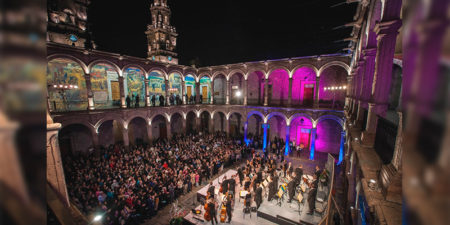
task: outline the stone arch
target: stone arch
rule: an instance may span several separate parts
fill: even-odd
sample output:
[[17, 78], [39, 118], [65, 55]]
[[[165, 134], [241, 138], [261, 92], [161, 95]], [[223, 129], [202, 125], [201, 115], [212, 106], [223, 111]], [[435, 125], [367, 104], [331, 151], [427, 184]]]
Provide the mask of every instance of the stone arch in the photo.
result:
[[287, 116], [280, 112], [273, 112], [269, 113], [266, 117], [265, 120], [268, 121], [274, 116], [279, 116], [284, 119], [286, 125], [288, 120]]
[[173, 73], [178, 73], [181, 77], [183, 80], [184, 74], [181, 70], [177, 69], [170, 69], [167, 74], [169, 75]]
[[167, 80], [168, 76], [168, 72], [167, 74], [166, 71], [163, 69], [159, 67], [155, 67], [151, 68], [151, 69], [147, 71], [147, 76], [151, 75], [150, 74], [150, 73], [155, 72], [160, 73], [165, 80]]
[[191, 110], [187, 112], [186, 113], [186, 133], [195, 133], [195, 130], [197, 130], [197, 122], [196, 122], [198, 118], [195, 110]]
[[221, 110], [215, 110], [211, 112], [211, 115], [214, 119], [214, 115], [217, 113], [224, 113], [222, 114], [226, 116], [228, 114]]
[[295, 67], [292, 73], [291, 77], [292, 83], [291, 104], [294, 106], [302, 105], [305, 106], [312, 106], [315, 98], [316, 98], [317, 80], [317, 70], [315, 67], [311, 67], [311, 65], [306, 64], [302, 64], [296, 67]]
[[266, 116], [264, 116], [264, 114], [258, 111], [252, 111], [248, 113], [247, 114], [247, 121], [249, 117], [253, 115], [257, 115], [260, 116], [261, 119], [265, 122], [266, 122]]
[[208, 77], [212, 80], [212, 75], [210, 73], [206, 72], [203, 72], [199, 74], [198, 77], [200, 79], [203, 77], [207, 76]]
[[347, 72], [342, 66], [336, 65], [330, 65], [326, 67], [321, 72], [319, 83], [319, 104], [323, 107], [342, 109], [345, 104], [347, 80]]
[[208, 110], [204, 109], [201, 110], [197, 112], [200, 117], [200, 131], [205, 133], [206, 132], [212, 131], [211, 122], [211, 114]]
[[334, 66], [339, 66], [343, 68], [347, 71], [347, 75], [349, 75], [351, 70], [350, 66], [347, 64], [341, 61], [332, 61], [327, 63], [321, 67], [320, 68], [318, 74], [319, 78], [320, 77], [323, 71], [329, 67]]
[[124, 74], [125, 70], [131, 67], [134, 67], [140, 69], [144, 74], [145, 78], [149, 77], [148, 76], [148, 73], [147, 72], [143, 67], [138, 64], [136, 64], [130, 63], [132, 64], [128, 64], [124, 66], [123, 66], [122, 70], [122, 74]]
[[289, 125], [290, 125], [292, 121], [293, 121], [297, 118], [299, 117], [303, 117], [308, 118], [311, 122], [312, 124], [314, 120], [311, 116], [311, 115], [304, 113], [295, 113], [295, 114], [290, 117], [289, 117], [287, 121], [290, 121], [286, 123]]
[[130, 116], [130, 118], [128, 118], [128, 119], [124, 121], [124, 125], [128, 130], [128, 126], [130, 122], [134, 119], [139, 117], [145, 120], [148, 125], [149, 121], [147, 117], [146, 118], [145, 114], [141, 113], [142, 114], [138, 114]]
[[77, 63], [82, 67], [84, 74], [88, 74], [89, 72], [89, 70], [86, 64], [81, 60], [71, 55], [63, 54], [54, 54], [47, 57], [47, 61], [49, 62], [55, 59], [68, 59], [73, 61]]
[[288, 102], [289, 96], [288, 98], [289, 92], [289, 83], [290, 71], [285, 68], [281, 67], [282, 68], [278, 67], [275, 69], [270, 70], [268, 77], [268, 92], [273, 94], [267, 96], [269, 97], [268, 101], [269, 105], [286, 105]]
[[[243, 130], [245, 121], [243, 121], [243, 116], [240, 112], [236, 111], [232, 110], [234, 111], [230, 111], [227, 116], [227, 121], [229, 129], [228, 128], [229, 134], [230, 136], [235, 137], [241, 137], [244, 131]], [[237, 116], [232, 116], [235, 115]]]
[[245, 74], [244, 71], [240, 69], [235, 69], [231, 71], [230, 71], [227, 76], [229, 78], [227, 78], [228, 80], [231, 79], [232, 76], [239, 73], [243, 75], [241, 76], [243, 76], [245, 80], [245, 76], [246, 72]]
[[203, 74], [198, 76], [199, 90], [200, 94], [199, 98], [200, 98], [202, 104], [208, 104], [211, 102], [211, 98], [213, 94], [212, 91], [212, 82], [211, 77]]
[[291, 76], [292, 75], [296, 72], [295, 71], [303, 67], [306, 67], [311, 69], [315, 71], [317, 77], [319, 71], [316, 66], [315, 66], [311, 64], [305, 63], [301, 63], [303, 64], [300, 64], [296, 66], [291, 70], [292, 72]]
[[185, 123], [184, 117], [182, 113], [183, 112], [175, 112], [170, 115], [170, 124], [171, 134], [180, 134], [185, 132], [184, 129], [184, 124], [182, 123]]
[[62, 155], [68, 155], [80, 153], [87, 154], [89, 149], [95, 147], [94, 134], [92, 132], [91, 126], [81, 121], [76, 123], [75, 121], [70, 123], [64, 124], [58, 133], [58, 142], [60, 149]]
[[[135, 144], [136, 144], [148, 143], [148, 121], [146, 118], [139, 115], [133, 116], [135, 117], [130, 118], [128, 122], [127, 123], [127, 130], [130, 143]], [[134, 121], [135, 123], [132, 122]]]
[[214, 86], [213, 88], [216, 93], [218, 92], [219, 94], [214, 96], [214, 104], [226, 104], [227, 82], [228, 77], [227, 79], [226, 73], [220, 72], [216, 72], [213, 76], [213, 80]]
[[117, 116], [113, 116], [107, 115], [106, 117], [102, 118], [95, 123], [94, 127], [96, 132], [98, 132], [98, 128], [105, 122], [110, 120], [114, 120], [118, 121], [122, 128], [125, 128], [125, 123], [126, 125], [125, 119], [124, 121], [121, 117]]
[[215, 80], [217, 76], [222, 75], [224, 76], [227, 81], [228, 79], [228, 77], [226, 72], [222, 71], [217, 71], [215, 72], [214, 72], [212, 76], [212, 80]]
[[290, 71], [287, 67], [283, 66], [275, 66], [270, 69], [269, 70], [266, 74], [267, 76], [266, 78], [268, 79], [270, 77], [271, 73], [272, 73], [277, 70], [284, 70], [288, 75], [290, 79], [291, 75], [291, 69]]
[[[160, 113], [153, 115], [150, 119], [151, 123], [150, 127], [153, 139], [162, 138], [168, 138], [168, 126], [170, 126], [169, 119], [167, 118], [167, 114]], [[161, 119], [162, 117], [162, 121], [157, 122]]]
[[213, 132], [222, 131], [220, 132], [225, 131], [225, 124], [227, 121], [226, 116], [227, 118], [227, 114], [224, 112], [220, 110], [215, 110], [210, 114], [212, 115], [213, 125]]
[[329, 114], [325, 115], [323, 115], [318, 118], [316, 122], [316, 124], [317, 124], [322, 121], [328, 119], [330, 119], [335, 121], [342, 127], [340, 128], [344, 128], [344, 120], [341, 118], [335, 115]]
[[252, 71], [248, 73], [246, 78], [247, 80], [247, 104], [250, 105], [262, 105], [262, 104], [264, 100], [264, 87], [265, 83], [264, 83], [263, 79], [265, 79], [265, 72], [262, 70], [252, 70]]
[[92, 124], [86, 121], [82, 120], [68, 120], [70, 121], [66, 121], [58, 122], [62, 125], [61, 129], [68, 126], [75, 124], [80, 124], [86, 127], [90, 130], [92, 135], [94, 135], [96, 133], [96, 129], [95, 125]]
[[92, 71], [92, 67], [98, 64], [102, 63], [107, 64], [113, 67], [116, 71], [120, 77], [123, 76], [122, 71], [119, 66], [118, 66], [114, 63], [108, 60], [104, 59], [97, 59], [99, 60], [95, 60], [90, 63], [89, 64], [87, 67], [89, 75]]

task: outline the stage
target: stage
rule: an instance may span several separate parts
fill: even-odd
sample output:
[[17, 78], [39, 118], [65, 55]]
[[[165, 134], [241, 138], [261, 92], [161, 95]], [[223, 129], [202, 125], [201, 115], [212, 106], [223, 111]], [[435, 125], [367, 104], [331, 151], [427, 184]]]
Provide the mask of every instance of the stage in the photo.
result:
[[[217, 196], [220, 188], [219, 181], [222, 182], [224, 176], [227, 176], [227, 179], [230, 179], [232, 175], [238, 174], [237, 173], [237, 171], [232, 169], [230, 169], [213, 181], [213, 185], [215, 186], [215, 195]], [[200, 189], [197, 193], [197, 202], [203, 203], [205, 201], [207, 193], [207, 191], [210, 185], [208, 183], [207, 185]]]

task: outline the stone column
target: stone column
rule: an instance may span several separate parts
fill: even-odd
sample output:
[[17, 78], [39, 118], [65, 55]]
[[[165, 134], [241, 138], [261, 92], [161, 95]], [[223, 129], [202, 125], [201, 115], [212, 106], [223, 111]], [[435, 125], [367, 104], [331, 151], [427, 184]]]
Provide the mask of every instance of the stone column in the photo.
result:
[[196, 123], [196, 128], [197, 132], [200, 132], [201, 130], [201, 123], [200, 116], [197, 116], [196, 118], [195, 125]]
[[[64, 171], [62, 163], [61, 155], [58, 142], [58, 133], [61, 128], [61, 123], [54, 123], [50, 116], [47, 114], [47, 156], [46, 177], [49, 184], [53, 188], [60, 198], [65, 205], [65, 206], [70, 207], [70, 202], [66, 184]], [[13, 164], [13, 168], [20, 163], [12, 163], [17, 161], [16, 154], [9, 152], [10, 148], [4, 148], [6, 144], [3, 144], [2, 149], [2, 160], [0, 160], [0, 168], [7, 173], [10, 178], [14, 181], [14, 185], [11, 187], [19, 193], [22, 198], [25, 191], [21, 189], [25, 187], [22, 179], [20, 174], [15, 174], [21, 170], [17, 168], [17, 170], [13, 169], [8, 170], [2, 167], [1, 165]], [[4, 141], [6, 142], [1, 143], [8, 143], [8, 141]], [[2, 128], [3, 134], [5, 132]], [[4, 182], [7, 184], [9, 182]], [[6, 160], [3, 162], [1, 161]]]
[[227, 136], [229, 136], [229, 118], [225, 116], [226, 117], [225, 126], [225, 131]]
[[91, 79], [90, 74], [86, 74], [85, 77], [86, 87], [88, 96], [88, 110], [93, 110], [95, 109], [93, 95], [92, 87], [91, 83]]
[[319, 99], [320, 83], [320, 77], [316, 77], [315, 91], [314, 102], [314, 106], [312, 107], [316, 108], [319, 108]]
[[149, 89], [148, 84], [149, 86], [149, 80], [147, 79], [145, 79], [145, 106], [149, 107], [151, 106], [150, 102]]
[[231, 85], [229, 80], [227, 80], [226, 83], [226, 105], [229, 105], [230, 103], [230, 94], [231, 90], [229, 89], [231, 89]]
[[264, 78], [264, 83], [265, 81], [264, 88], [264, 106], [268, 106], [268, 79]]
[[167, 131], [167, 138], [169, 141], [172, 137], [171, 126], [170, 122], [167, 121], [166, 129]]
[[289, 78], [289, 85], [288, 89], [289, 87], [288, 96], [288, 107], [291, 107], [292, 103], [292, 88], [293, 78]]
[[99, 136], [97, 132], [92, 132], [92, 140], [94, 149], [98, 149], [100, 147], [99, 142]]
[[315, 124], [313, 124], [313, 128], [311, 130], [311, 137], [310, 154], [310, 158], [308, 159], [313, 160], [314, 160], [315, 144], [316, 135], [317, 129]]
[[196, 82], [195, 92], [196, 92], [195, 100], [196, 104], [199, 104], [200, 102], [200, 82]]
[[368, 108], [368, 102], [370, 98], [373, 78], [375, 66], [375, 60], [376, 48], [369, 48], [362, 51], [364, 62], [364, 67], [362, 73], [361, 86], [360, 95], [358, 105], [358, 109], [356, 119], [356, 127], [361, 128], [366, 121], [364, 121], [364, 108]]
[[182, 130], [183, 134], [186, 134], [187, 130], [186, 129], [186, 125], [187, 121], [184, 117], [183, 119], [182, 124]]
[[212, 118], [207, 121], [209, 121], [208, 126], [209, 133], [213, 133], [214, 131], [214, 121]]
[[397, 112], [399, 117], [397, 133], [395, 145], [393, 158], [391, 162], [397, 171], [401, 170], [402, 165], [403, 147], [403, 115], [402, 111], [399, 111]]
[[215, 81], [211, 80], [211, 91], [210, 89], [211, 95], [210, 104], [214, 104], [214, 82]]
[[338, 160], [338, 163], [336, 164], [340, 165], [344, 157], [345, 140], [345, 136], [346, 134], [344, 130], [342, 131], [341, 131], [340, 148]]
[[264, 132], [263, 137], [263, 149], [264, 153], [266, 151], [267, 143], [267, 132], [268, 124], [266, 121], [263, 125]]
[[248, 128], [248, 122], [247, 120], [244, 124], [244, 141], [247, 146], [248, 146], [247, 134]]
[[169, 90], [170, 86], [169, 85], [169, 81], [167, 80], [165, 80], [165, 106], [166, 106], [170, 105], [169, 100]]
[[181, 87], [181, 96], [182, 104], [186, 104], [186, 100], [185, 96], [186, 92], [185, 82], [183, 79]]
[[394, 20], [376, 24], [375, 29], [377, 36], [377, 47], [375, 71], [372, 88], [372, 94], [371, 103], [369, 103], [368, 120], [366, 126], [366, 130], [362, 133], [361, 138], [363, 145], [369, 146], [373, 146], [375, 140], [375, 136], [377, 121], [377, 114], [383, 116], [386, 114], [388, 103], [392, 78], [392, 73], [393, 59], [395, 48], [395, 44], [399, 28], [401, 25], [401, 20]]
[[147, 131], [148, 139], [149, 143], [152, 143], [153, 138], [152, 133], [152, 125], [147, 124]]
[[125, 94], [124, 91], [124, 78], [121, 76], [119, 76], [119, 87], [121, 103], [121, 108], [126, 108]]
[[[357, 74], [355, 84], [356, 82], [354, 94], [355, 96], [354, 109], [353, 114], [352, 116], [355, 121], [358, 116], [358, 113], [360, 113], [359, 107], [360, 105], [361, 93], [361, 89], [363, 80], [364, 72], [364, 62], [365, 61], [362, 60], [358, 61]], [[362, 109], [361, 112], [362, 114]]]
[[124, 128], [122, 132], [124, 145], [127, 149], [129, 146], [129, 138], [128, 131], [128, 127], [126, 128]]
[[351, 110], [351, 95], [352, 83], [353, 77], [354, 76], [350, 75], [348, 77], [347, 75], [347, 80], [346, 103], [346, 116], [349, 117]]
[[283, 153], [287, 156], [289, 154], [289, 150], [290, 134], [290, 126], [288, 126], [290, 125], [286, 126], [286, 132], [285, 147], [285, 153]]
[[243, 97], [243, 105], [246, 106], [247, 104], [248, 92], [247, 79], [244, 77]]

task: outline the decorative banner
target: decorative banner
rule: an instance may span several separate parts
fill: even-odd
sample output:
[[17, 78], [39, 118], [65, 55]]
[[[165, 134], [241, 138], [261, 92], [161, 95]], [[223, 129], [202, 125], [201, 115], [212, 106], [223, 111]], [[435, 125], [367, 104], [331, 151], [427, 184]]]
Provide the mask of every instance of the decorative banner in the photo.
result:
[[111, 96], [113, 101], [120, 101], [120, 91], [119, 82], [117, 81], [111, 81], [111, 92], [112, 90], [111, 95], [113, 96]]
[[149, 95], [164, 95], [165, 93], [165, 80], [163, 76], [157, 72], [151, 72], [149, 75]]
[[126, 82], [125, 89], [125, 95], [129, 95], [130, 97], [139, 95], [141, 100], [146, 98], [145, 97], [145, 81], [144, 74], [140, 69], [133, 67], [129, 67], [131, 68], [127, 68], [124, 74]]
[[171, 93], [178, 95], [180, 95], [181, 91], [181, 87], [182, 83], [181, 76], [177, 73], [172, 73], [169, 77], [169, 88], [172, 90], [176, 89], [176, 91], [172, 91]]
[[[114, 99], [112, 96], [112, 92], [120, 92], [119, 86], [112, 86], [112, 82], [118, 82], [118, 74], [114, 67], [108, 64], [104, 63], [100, 63], [93, 66], [90, 73], [91, 79], [92, 89], [94, 96], [94, 104], [98, 107], [112, 108], [114, 104], [114, 100], [119, 101], [120, 99], [120, 93], [118, 99]], [[117, 107], [119, 105], [117, 101], [116, 103]]]

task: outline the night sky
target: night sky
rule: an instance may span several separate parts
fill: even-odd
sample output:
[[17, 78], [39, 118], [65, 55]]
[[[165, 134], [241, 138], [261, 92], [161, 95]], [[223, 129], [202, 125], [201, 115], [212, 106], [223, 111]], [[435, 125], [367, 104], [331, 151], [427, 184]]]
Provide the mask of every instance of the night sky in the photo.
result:
[[[334, 29], [352, 21], [356, 8], [356, 4], [343, 4], [331, 7], [346, 0], [280, 0], [272, 1], [238, 0], [169, 0], [169, 5], [172, 11], [171, 24], [175, 26], [179, 35], [177, 41], [177, 50], [180, 65], [190, 65], [194, 62], [198, 66], [204, 66], [263, 60], [336, 53], [343, 53], [342, 49], [348, 47], [348, 42], [339, 41], [351, 35], [352, 27]], [[145, 32], [147, 24], [151, 24], [151, 19], [149, 7], [153, 0], [126, 0], [122, 1], [100, 0], [93, 0], [89, 10], [89, 20], [94, 41], [97, 43], [99, 50], [146, 58], [147, 44]]]

